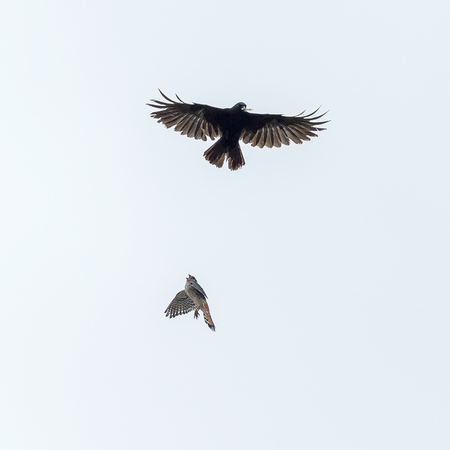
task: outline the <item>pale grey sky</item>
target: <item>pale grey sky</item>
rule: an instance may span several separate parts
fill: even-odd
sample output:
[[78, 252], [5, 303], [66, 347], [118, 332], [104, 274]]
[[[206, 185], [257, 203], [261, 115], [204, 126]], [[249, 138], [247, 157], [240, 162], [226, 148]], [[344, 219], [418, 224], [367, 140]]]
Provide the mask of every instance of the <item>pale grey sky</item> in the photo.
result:
[[[0, 315], [0, 448], [5, 449], [97, 449], [270, 450], [448, 449], [450, 445], [450, 300], [449, 117], [450, 92], [449, 9], [445, 2], [230, 1], [94, 2], [5, 1], [0, 8], [1, 60], [0, 258], [2, 311]], [[236, 173], [209, 165], [201, 156], [211, 143], [188, 139], [154, 121], [145, 103], [159, 96], [157, 89], [185, 100], [227, 108], [242, 100], [256, 112], [294, 114], [320, 107], [331, 121], [327, 130], [308, 143], [275, 149], [242, 148], [247, 165]], [[168, 320], [163, 312], [191, 272], [207, 292], [217, 333], [190, 315]]]

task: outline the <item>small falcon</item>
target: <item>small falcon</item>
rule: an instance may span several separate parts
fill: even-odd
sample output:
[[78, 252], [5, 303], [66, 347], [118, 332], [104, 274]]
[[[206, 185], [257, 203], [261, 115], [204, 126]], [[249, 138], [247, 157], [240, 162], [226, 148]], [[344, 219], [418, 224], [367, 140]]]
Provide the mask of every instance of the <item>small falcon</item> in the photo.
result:
[[189, 274], [189, 275], [186, 279], [185, 289], [177, 293], [175, 297], [164, 312], [165, 312], [166, 317], [172, 318], [181, 315], [194, 311], [194, 318], [198, 319], [200, 309], [203, 313], [205, 322], [213, 332], [216, 329], [212, 319], [207, 301], [207, 295], [197, 281], [195, 277]]
[[175, 127], [174, 129], [184, 135], [205, 141], [209, 138], [213, 140], [219, 137], [218, 141], [204, 152], [205, 159], [215, 166], [221, 168], [227, 159], [229, 169], [233, 171], [243, 166], [245, 162], [239, 143], [240, 140], [253, 146], [273, 148], [292, 143], [300, 144], [316, 136], [319, 131], [326, 130], [321, 126], [329, 121], [320, 120], [325, 114], [316, 115], [318, 110], [308, 114], [301, 113], [293, 117], [276, 114], [261, 114], [249, 113], [250, 109], [242, 101], [230, 108], [222, 109], [199, 103], [187, 104], [177, 96], [177, 101], [172, 100], [160, 91], [165, 101], [159, 100], [154, 100], [146, 105], [157, 109], [150, 114], [168, 128]]

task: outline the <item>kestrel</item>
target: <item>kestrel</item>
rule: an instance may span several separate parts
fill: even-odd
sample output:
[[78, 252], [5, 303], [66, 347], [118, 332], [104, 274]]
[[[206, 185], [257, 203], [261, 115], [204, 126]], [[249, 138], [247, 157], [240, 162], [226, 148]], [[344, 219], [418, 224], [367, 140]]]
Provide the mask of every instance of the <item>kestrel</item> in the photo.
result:
[[181, 315], [194, 311], [194, 318], [198, 320], [199, 314], [199, 310], [203, 312], [204, 319], [206, 323], [212, 331], [215, 331], [215, 326], [212, 319], [207, 301], [207, 295], [199, 284], [194, 276], [189, 275], [186, 279], [185, 289], [177, 293], [177, 294], [165, 311], [166, 317], [172, 318]]
[[316, 132], [326, 129], [319, 127], [329, 121], [318, 121], [324, 114], [314, 116], [318, 110], [306, 115], [286, 116], [275, 114], [258, 114], [250, 113], [245, 103], [240, 102], [231, 108], [222, 109], [203, 104], [194, 103], [190, 104], [184, 102], [177, 96], [178, 102], [171, 99], [160, 91], [166, 101], [154, 100], [146, 105], [159, 109], [150, 114], [168, 128], [175, 126], [175, 130], [186, 136], [206, 141], [207, 137], [213, 140], [217, 137], [221, 138], [205, 152], [204, 156], [206, 160], [220, 168], [227, 158], [229, 170], [236, 170], [246, 164], [239, 143], [241, 139], [245, 144], [249, 143], [254, 147], [281, 147], [282, 144], [289, 145], [291, 141], [299, 145], [304, 141], [309, 141], [311, 137], [317, 136]]

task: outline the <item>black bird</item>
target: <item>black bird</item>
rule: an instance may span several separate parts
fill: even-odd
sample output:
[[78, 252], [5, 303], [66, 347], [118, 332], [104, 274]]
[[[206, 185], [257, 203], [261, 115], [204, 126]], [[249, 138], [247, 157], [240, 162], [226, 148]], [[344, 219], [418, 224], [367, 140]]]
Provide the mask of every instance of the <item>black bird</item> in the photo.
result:
[[317, 116], [313, 116], [318, 110], [306, 115], [301, 114], [291, 117], [272, 114], [260, 114], [248, 113], [248, 109], [245, 103], [239, 102], [231, 108], [222, 109], [198, 103], [188, 104], [184, 102], [177, 96], [179, 103], [169, 98], [159, 90], [161, 94], [167, 102], [158, 100], [151, 100], [154, 104], [150, 103], [146, 105], [159, 109], [150, 114], [168, 128], [175, 126], [175, 130], [184, 135], [205, 141], [207, 137], [213, 139], [220, 137], [204, 154], [205, 159], [219, 168], [223, 166], [224, 160], [228, 158], [228, 167], [232, 170], [237, 170], [245, 164], [244, 158], [239, 144], [239, 140], [261, 148], [265, 146], [270, 148], [279, 147], [283, 144], [289, 145], [291, 141], [298, 144], [315, 136], [315, 132], [326, 129], [318, 127], [329, 121], [318, 121], [325, 113]]

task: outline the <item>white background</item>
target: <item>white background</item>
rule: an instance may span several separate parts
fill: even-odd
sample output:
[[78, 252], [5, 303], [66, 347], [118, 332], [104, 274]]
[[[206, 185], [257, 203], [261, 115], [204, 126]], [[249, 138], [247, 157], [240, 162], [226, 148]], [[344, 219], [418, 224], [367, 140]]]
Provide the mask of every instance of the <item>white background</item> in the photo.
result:
[[[447, 2], [269, 1], [13, 1], [7, 0], [1, 5], [0, 186], [0, 351], [0, 448], [5, 449], [184, 449], [312, 449], [450, 449], [450, 311], [449, 254], [450, 250], [449, 13]], [[160, 96], [157, 89], [186, 101], [229, 107], [241, 100], [258, 113], [295, 114], [320, 107], [332, 122], [312, 141], [279, 149], [260, 149], [242, 145], [247, 165], [236, 173], [210, 165], [201, 156], [211, 143], [188, 139], [154, 121], [145, 103]], [[190, 274], [195, 275], [207, 294], [217, 333], [190, 315], [169, 320], [162, 313]]]

